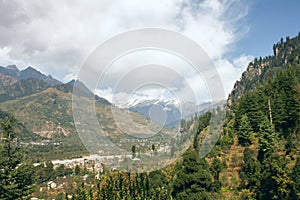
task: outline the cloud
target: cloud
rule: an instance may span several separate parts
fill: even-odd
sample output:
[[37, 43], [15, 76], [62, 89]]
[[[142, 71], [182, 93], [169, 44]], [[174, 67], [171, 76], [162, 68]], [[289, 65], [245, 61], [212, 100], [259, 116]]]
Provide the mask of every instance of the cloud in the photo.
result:
[[[250, 57], [243, 55], [232, 62], [225, 56], [231, 52], [231, 48], [243, 35], [249, 28], [243, 24], [243, 18], [248, 14], [248, 5], [245, 1], [223, 0], [154, 0], [150, 1], [142, 0], [93, 0], [85, 1], [75, 0], [71, 2], [66, 0], [58, 1], [46, 0], [42, 1], [36, 0], [27, 1], [17, 0], [3, 1], [0, 4], [0, 61], [1, 65], [17, 63], [21, 69], [31, 65], [42, 71], [64, 81], [68, 81], [74, 78], [80, 67], [91, 51], [104, 41], [121, 32], [144, 27], [156, 27], [165, 28], [181, 32], [200, 44], [215, 63], [224, 82], [227, 94], [231, 89], [234, 81], [240, 76], [241, 68]], [[189, 77], [192, 81], [197, 88], [196, 77]]]
[[250, 62], [254, 60], [254, 57], [250, 55], [247, 55], [243, 54], [238, 57], [234, 59], [233, 63], [236, 67], [240, 69], [241, 71], [242, 72], [246, 70], [246, 68]]
[[232, 90], [234, 84], [237, 79], [239, 79], [243, 71], [245, 71], [245, 70], [248, 65], [248, 63], [254, 59], [254, 57], [249, 55], [241, 55], [233, 60], [233, 62], [231, 62], [228, 60], [224, 59], [220, 59], [215, 62], [216, 67], [221, 76], [223, 83], [225, 91], [227, 91], [227, 93]]

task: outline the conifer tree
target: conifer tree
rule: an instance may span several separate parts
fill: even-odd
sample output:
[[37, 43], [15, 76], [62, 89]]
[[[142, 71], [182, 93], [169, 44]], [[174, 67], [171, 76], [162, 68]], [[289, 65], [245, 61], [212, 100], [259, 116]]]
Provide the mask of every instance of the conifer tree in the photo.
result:
[[1, 157], [0, 162], [0, 199], [19, 199], [27, 197], [32, 192], [33, 176], [33, 166], [29, 164], [22, 162], [23, 155], [20, 150], [17, 144], [17, 138], [14, 132], [18, 124], [15, 118], [11, 116], [5, 118], [0, 121], [1, 134], [0, 149], [0, 153]]
[[291, 175], [293, 183], [292, 196], [295, 199], [300, 199], [300, 158], [298, 155], [296, 163], [294, 167]]
[[259, 131], [258, 135], [259, 139], [259, 153], [258, 158], [261, 163], [267, 156], [271, 155], [274, 149], [276, 148], [277, 144], [277, 136], [275, 132], [274, 133], [274, 128], [273, 126], [268, 119], [268, 118], [265, 117], [263, 121], [259, 124]]
[[246, 147], [244, 151], [243, 163], [240, 173], [239, 171], [239, 175], [241, 179], [241, 188], [244, 189], [249, 189], [251, 192], [256, 193], [256, 192], [259, 188], [261, 175], [261, 165], [259, 161], [254, 157], [253, 158], [253, 153], [251, 149], [248, 147]]
[[251, 141], [253, 137], [253, 133], [251, 125], [248, 117], [246, 116], [248, 115], [242, 115], [241, 122], [240, 122], [238, 135], [239, 143], [240, 144], [244, 146], [247, 146], [251, 144], [252, 143]]

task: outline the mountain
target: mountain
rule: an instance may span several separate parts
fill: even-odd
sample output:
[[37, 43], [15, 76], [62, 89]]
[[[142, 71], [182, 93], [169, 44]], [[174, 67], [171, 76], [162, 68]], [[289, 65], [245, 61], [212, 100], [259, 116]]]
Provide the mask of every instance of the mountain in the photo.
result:
[[19, 78], [22, 79], [34, 78], [37, 79], [44, 81], [47, 83], [52, 86], [57, 85], [63, 84], [61, 82], [55, 79], [50, 75], [47, 76], [43, 74], [37, 70], [31, 67], [29, 67], [25, 69], [21, 71], [20, 70]]
[[110, 104], [110, 102], [104, 98], [100, 97], [97, 95], [93, 94], [93, 92], [88, 89], [85, 85], [84, 83], [83, 83], [79, 80], [74, 80], [74, 79], [72, 80], [65, 85], [69, 85], [72, 86], [72, 90], [71, 90], [72, 92], [74, 87], [80, 89], [76, 92], [81, 91], [84, 96], [84, 94], [87, 95], [94, 95], [95, 99], [99, 102], [103, 103], [104, 104]]
[[10, 65], [5, 68], [5, 67], [0, 66], [0, 74], [13, 77], [24, 80], [32, 78], [40, 80], [45, 82], [52, 86], [62, 84], [61, 82], [55, 79], [50, 75], [47, 76], [39, 71], [31, 67], [29, 67], [25, 69], [20, 71], [15, 65]]
[[175, 124], [179, 122], [181, 118], [181, 113], [179, 109], [174, 101], [170, 101], [150, 100], [143, 100], [145, 101], [136, 102], [135, 104], [131, 104], [129, 108], [130, 110], [141, 114], [157, 123], [163, 124], [163, 125], [167, 127], [171, 127]]
[[[41, 80], [35, 79], [34, 78], [17, 80], [10, 77], [5, 77], [0, 75], [0, 85], [2, 85], [2, 88], [0, 92], [0, 102], [2, 102], [13, 99], [18, 98], [36, 93], [44, 90], [50, 87], [51, 86], [47, 83]], [[10, 82], [8, 84], [4, 84], [8, 82]]]
[[[96, 114], [97, 120], [100, 122], [102, 133], [108, 136], [111, 140], [121, 144], [130, 150], [136, 137], [151, 137], [154, 129], [149, 129], [147, 125], [151, 125], [151, 127], [163, 134], [170, 135], [170, 131], [163, 128], [157, 129], [158, 125], [151, 123], [149, 119], [138, 113], [118, 108], [112, 105], [105, 99], [93, 94], [82, 82], [74, 80], [65, 84], [51, 85], [44, 81], [34, 78], [27, 78], [32, 76], [36, 77], [37, 71], [29, 68], [30, 73], [27, 77], [28, 70], [23, 74], [16, 77], [0, 74], [0, 83], [2, 86], [0, 96], [0, 109], [15, 116], [18, 121], [28, 130], [40, 138], [48, 138], [49, 141], [45, 147], [40, 147], [37, 144], [32, 150], [37, 155], [44, 157], [40, 151], [47, 152], [47, 157], [54, 157], [51, 149], [56, 148], [56, 154], [65, 155], [79, 155], [86, 152], [85, 146], [83, 145], [75, 125], [73, 114], [72, 100], [75, 98], [72, 93], [75, 89], [77, 93], [77, 98], [84, 102], [90, 101], [89, 106], [95, 105], [92, 112]], [[93, 142], [98, 140], [94, 138], [103, 137], [98, 130], [91, 130], [91, 125], [78, 130], [83, 133], [86, 140]], [[96, 152], [107, 148], [109, 149], [105, 151], [108, 155], [111, 149], [100, 142], [92, 145]], [[76, 112], [84, 112], [80, 117], [84, 116], [88, 108], [84, 108]], [[82, 127], [81, 122], [76, 122], [78, 127]], [[53, 144], [60, 144], [59, 148]], [[4, 69], [5, 73], [7, 72], [7, 68]], [[22, 79], [19, 77], [26, 78], [28, 79]], [[128, 118], [132, 119], [131, 123]], [[83, 124], [90, 122], [84, 122]]]
[[[21, 97], [5, 101], [0, 104], [0, 107], [4, 110], [15, 115], [17, 119], [21, 121], [28, 129], [41, 136], [51, 138], [55, 136], [60, 135], [66, 136], [77, 133], [73, 122], [72, 107], [72, 86], [67, 84], [59, 85], [51, 87], [46, 83], [36, 79], [28, 79], [26, 80], [21, 80], [15, 84], [14, 84], [7, 88], [12, 89], [13, 95], [19, 91], [23, 91], [27, 94]], [[45, 86], [44, 88], [40, 87], [42, 91], [35, 90], [31, 93], [36, 83], [40, 83]], [[26, 87], [24, 88], [17, 87], [21, 85]], [[6, 92], [5, 94], [7, 97], [8, 95]]]
[[[223, 192], [221, 196], [231, 199], [299, 199], [300, 195], [299, 178], [300, 145], [299, 141], [300, 133], [300, 32], [296, 37], [292, 38], [286, 37], [286, 40], [282, 39], [273, 46], [274, 55], [268, 56], [264, 58], [258, 58], [249, 64], [246, 70], [242, 75], [240, 80], [236, 82], [234, 88], [230, 94], [228, 100], [228, 108], [223, 131], [219, 143], [210, 154], [210, 156], [215, 155], [215, 160], [220, 155], [221, 160], [227, 160], [226, 164], [227, 168], [223, 170], [220, 175], [220, 179], [225, 187], [231, 185], [233, 192]], [[288, 182], [278, 180], [289, 180]]]
[[167, 127], [171, 128], [179, 124], [181, 119], [188, 119], [192, 116], [196, 114], [202, 114], [211, 109], [224, 105], [225, 101], [221, 101], [213, 104], [209, 102], [198, 105], [194, 103], [190, 102], [182, 102], [180, 103], [173, 100], [158, 100], [152, 99], [154, 100], [137, 100], [125, 105], [124, 103], [122, 106], [127, 107], [132, 111], [139, 113], [150, 119], [154, 120], [154, 122], [162, 124]]
[[0, 66], [0, 74], [1, 74], [14, 77], [18, 77], [20, 72], [18, 68], [14, 65], [7, 65], [9, 66], [5, 67]]
[[[6, 112], [13, 114], [22, 125], [35, 134], [41, 137], [47, 138], [52, 141], [61, 144], [57, 147], [46, 146], [47, 151], [43, 150], [47, 154], [46, 158], [53, 157], [52, 149], [55, 148], [57, 153], [61, 158], [65, 155], [77, 156], [83, 153], [87, 155], [86, 147], [95, 154], [100, 150], [109, 155], [114, 151], [118, 152], [117, 148], [113, 149], [102, 141], [109, 139], [110, 140], [126, 149], [130, 152], [132, 146], [138, 138], [151, 137], [153, 134], [153, 130], [147, 127], [151, 122], [146, 118], [140, 114], [115, 107], [102, 99], [99, 100], [95, 99], [95, 110], [96, 118], [101, 128], [101, 135], [100, 129], [96, 129], [92, 126], [84, 125], [90, 121], [74, 122], [72, 103], [72, 94], [70, 91], [71, 86], [67, 84], [58, 86], [50, 87], [40, 92], [18, 98], [0, 103], [0, 109]], [[159, 129], [160, 133], [167, 137], [172, 134], [169, 130], [154, 124], [155, 131]], [[80, 116], [87, 116], [88, 108], [75, 111], [84, 113]], [[85, 96], [80, 96], [80, 101], [86, 102], [92, 100]], [[45, 157], [39, 150], [33, 151], [39, 155]], [[85, 147], [82, 143], [81, 138], [84, 137]], [[158, 135], [156, 141], [162, 138]], [[104, 139], [103, 134], [107, 136]], [[148, 147], [142, 147], [147, 150]], [[128, 118], [132, 119], [132, 123]], [[74, 124], [77, 123], [77, 128]]]
[[[47, 76], [41, 73], [37, 70], [31, 67], [29, 67], [21, 71], [15, 66], [15, 65], [11, 65], [6, 67], [0, 67], [0, 107], [5, 111], [12, 114], [29, 130], [40, 136], [50, 138], [61, 136], [75, 135], [76, 131], [73, 120], [72, 109], [72, 94], [74, 86], [86, 96], [92, 96], [92, 93], [82, 82], [73, 80], [67, 84], [63, 84], [50, 76], [52, 75]], [[95, 95], [96, 104], [100, 106], [110, 105], [106, 99], [96, 96]]]
[[72, 87], [76, 87], [82, 91], [88, 94], [91, 94], [92, 93], [81, 81], [73, 79], [74, 80], [72, 80], [66, 84], [68, 84], [72, 86]]

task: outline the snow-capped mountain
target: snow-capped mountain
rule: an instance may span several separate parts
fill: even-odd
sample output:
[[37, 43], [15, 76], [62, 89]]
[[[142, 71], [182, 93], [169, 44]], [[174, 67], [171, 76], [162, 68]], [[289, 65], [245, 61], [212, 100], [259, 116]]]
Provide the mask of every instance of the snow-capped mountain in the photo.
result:
[[136, 101], [131, 104], [128, 105], [128, 108], [133, 111], [141, 114], [145, 116], [153, 121], [157, 123], [162, 124], [167, 127], [170, 127], [179, 122], [181, 118], [181, 114], [180, 107], [178, 107], [178, 103], [175, 101], [171, 101], [163, 100], [165, 101], [155, 100], [146, 100], [142, 101]]
[[213, 108], [223, 105], [225, 101], [221, 101], [213, 104], [211, 102], [203, 103], [199, 105], [191, 102], [180, 102], [173, 100], [159, 100], [155, 99], [149, 100], [144, 100], [136, 99], [131, 101], [126, 104], [116, 105], [123, 108], [128, 108], [132, 111], [139, 113], [145, 116], [155, 122], [162, 124], [167, 127], [172, 127], [178, 124], [181, 119], [185, 119], [189, 118], [193, 115], [205, 112]]

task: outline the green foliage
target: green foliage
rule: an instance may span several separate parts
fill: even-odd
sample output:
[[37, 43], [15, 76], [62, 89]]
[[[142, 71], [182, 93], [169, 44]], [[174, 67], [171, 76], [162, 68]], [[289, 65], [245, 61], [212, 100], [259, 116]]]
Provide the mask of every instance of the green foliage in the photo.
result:
[[273, 154], [267, 158], [263, 161], [262, 172], [261, 185], [260, 190], [258, 193], [258, 198], [261, 199], [267, 200], [268, 199], [290, 199], [291, 195], [291, 189], [292, 181], [288, 171], [287, 166], [286, 167], [287, 162], [284, 157], [282, 157], [277, 154]]
[[32, 191], [32, 185], [34, 181], [33, 174], [33, 167], [29, 163], [25, 163], [23, 159], [23, 155], [18, 147], [17, 142], [17, 138], [15, 134], [14, 129], [18, 126], [18, 122], [11, 116], [7, 118], [2, 118], [0, 122], [1, 131], [0, 156], [1, 154], [0, 165], [0, 199], [19, 199], [27, 197]]
[[132, 153], [132, 158], [135, 158], [136, 156], [136, 146], [134, 144], [131, 149]]
[[247, 115], [242, 115], [241, 122], [239, 126], [239, 130], [238, 134], [239, 140], [239, 144], [244, 145], [242, 146], [247, 146], [251, 144], [252, 142], [253, 134], [252, 127], [248, 118]]
[[81, 171], [79, 166], [77, 165], [76, 164], [74, 171], [75, 175], [79, 175]]
[[231, 92], [230, 97], [231, 102], [235, 103], [240, 97], [246, 95], [253, 90], [257, 89], [258, 85], [263, 84], [270, 79], [275, 75], [277, 70], [281, 68], [285, 69], [290, 66], [296, 66], [300, 64], [299, 60], [300, 50], [300, 36], [295, 36], [297, 37], [292, 38], [285, 42], [283, 41], [278, 43], [273, 46], [274, 54], [273, 56], [268, 56], [264, 58], [260, 59], [256, 59], [248, 65], [248, 69], [242, 74], [242, 79], [236, 83], [234, 90]]
[[202, 115], [197, 119], [197, 116], [196, 118], [198, 121], [199, 125], [198, 123], [198, 128], [196, 134], [194, 138], [194, 142], [193, 145], [194, 149], [198, 149], [199, 145], [198, 137], [201, 132], [208, 126], [211, 118], [211, 113], [209, 112], [207, 112], [203, 115]]
[[240, 173], [239, 171], [239, 175], [241, 179], [241, 188], [244, 189], [249, 189], [251, 192], [256, 193], [258, 190], [260, 185], [261, 171], [261, 165], [259, 161], [252, 155], [254, 154], [253, 152], [250, 148], [246, 147], [244, 151], [243, 163]]
[[259, 159], [262, 163], [263, 159], [264, 159], [273, 152], [274, 152], [274, 149], [278, 147], [277, 142], [278, 144], [278, 141], [276, 133], [275, 134], [273, 126], [270, 122], [266, 117], [260, 124], [259, 127], [259, 131], [258, 135], [259, 139]]
[[[161, 173], [157, 172], [153, 172], [149, 174], [142, 173], [140, 174], [136, 174], [120, 172], [112, 172], [112, 173], [102, 176], [100, 180], [98, 181], [96, 190], [91, 192], [99, 199], [150, 199], [159, 199], [164, 200], [171, 199], [169, 192], [165, 185], [165, 177]], [[90, 199], [85, 196], [87, 192], [87, 189], [82, 189], [84, 186], [80, 186], [77, 192], [77, 196], [81, 195], [81, 199]], [[155, 178], [160, 178], [156, 181]], [[163, 182], [159, 182], [160, 179]]]
[[298, 155], [296, 163], [293, 169], [291, 176], [293, 183], [292, 195], [291, 195], [293, 199], [297, 199], [298, 198], [299, 200], [300, 196], [300, 158]]
[[234, 128], [235, 123], [235, 119], [232, 117], [230, 112], [227, 112], [225, 120], [227, 120], [227, 124], [226, 121], [223, 130], [223, 137], [221, 141], [219, 141], [220, 145], [223, 149], [228, 149], [234, 142], [234, 138], [236, 134], [234, 133], [236, 132]]
[[[234, 129], [238, 134], [239, 144], [246, 147], [244, 151], [244, 161], [239, 172], [239, 176], [241, 180], [241, 187], [242, 192], [240, 198], [253, 199], [299, 199], [298, 183], [299, 171], [296, 163], [292, 173], [290, 166], [293, 166], [293, 160], [295, 156], [299, 159], [299, 154], [295, 155], [300, 148], [298, 141], [300, 130], [300, 64], [299, 60], [300, 50], [300, 35], [294, 38], [289, 38], [284, 42], [283, 38], [281, 42], [274, 45], [274, 56], [269, 56], [265, 58], [255, 59], [248, 67], [247, 71], [243, 73], [241, 81], [237, 82], [234, 89], [230, 95], [229, 101], [231, 104], [228, 119], [225, 123], [223, 140], [228, 141], [228, 134], [232, 129], [232, 122], [234, 122]], [[248, 147], [252, 142], [251, 151]], [[258, 151], [258, 155], [256, 159], [256, 151]], [[220, 144], [225, 143], [222, 140]]]
[[212, 182], [212, 178], [208, 170], [209, 168], [207, 163], [205, 159], [200, 159], [196, 151], [192, 150], [188, 150], [185, 154], [183, 158], [182, 168], [178, 171], [175, 179], [173, 185], [173, 190], [172, 194], [175, 199], [185, 199], [189, 196], [189, 199], [209, 199], [209, 194], [206, 192], [210, 191], [211, 186]]
[[211, 166], [211, 171], [212, 175], [214, 178], [214, 180], [219, 180], [219, 178], [220, 172], [221, 172], [223, 168], [223, 164], [221, 163], [220, 159], [216, 158], [214, 158]]
[[44, 162], [44, 163], [40, 165], [35, 168], [35, 174], [37, 182], [40, 183], [46, 182], [55, 177], [55, 172], [53, 168], [54, 167], [52, 163], [53, 162]]

